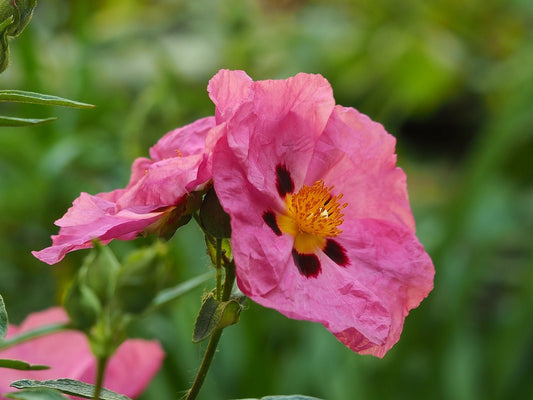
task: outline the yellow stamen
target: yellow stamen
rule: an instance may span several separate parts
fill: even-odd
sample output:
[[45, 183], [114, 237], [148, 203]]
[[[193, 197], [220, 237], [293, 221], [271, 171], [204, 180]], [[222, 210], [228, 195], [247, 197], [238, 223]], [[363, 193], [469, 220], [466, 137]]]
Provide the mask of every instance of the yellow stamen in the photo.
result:
[[304, 185], [296, 194], [287, 194], [285, 201], [286, 207], [285, 213], [277, 216], [276, 220], [279, 228], [282, 232], [290, 234], [295, 238], [294, 246], [297, 251], [301, 253], [309, 253], [313, 252], [318, 248], [324, 248], [326, 242], [326, 238], [338, 236], [342, 231], [337, 227], [343, 223], [343, 218], [342, 209], [346, 207], [347, 203], [341, 204], [339, 200], [343, 197], [342, 193], [335, 196], [330, 195], [333, 187], [326, 187], [323, 181], [319, 180], [311, 186]]

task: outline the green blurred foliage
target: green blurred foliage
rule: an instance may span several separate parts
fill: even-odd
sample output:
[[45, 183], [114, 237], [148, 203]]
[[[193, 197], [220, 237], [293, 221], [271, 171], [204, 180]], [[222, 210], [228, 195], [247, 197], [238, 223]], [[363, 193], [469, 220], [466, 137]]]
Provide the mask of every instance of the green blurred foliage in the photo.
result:
[[[419, 236], [436, 264], [435, 288], [426, 301], [408, 316], [401, 341], [381, 360], [351, 353], [320, 325], [286, 319], [249, 301], [238, 325], [225, 330], [220, 348], [201, 394], [202, 398], [221, 399], [299, 393], [326, 399], [500, 399], [533, 397], [533, 113], [533, 3], [525, 0], [337, 1], [272, 0], [222, 1], [149, 0], [81, 1], [53, 0], [40, 3], [29, 26], [11, 45], [11, 66], [0, 77], [0, 87], [48, 93], [97, 105], [94, 110], [77, 110], [2, 103], [1, 114], [44, 118], [58, 115], [59, 121], [33, 128], [5, 128], [0, 131], [0, 289], [13, 322], [19, 322], [27, 313], [57, 303], [86, 252], [71, 253], [58, 266], [50, 267], [35, 260], [29, 250], [44, 248], [57, 231], [51, 222], [62, 215], [80, 191], [95, 193], [126, 185], [131, 162], [168, 131], [214, 112], [206, 91], [207, 80], [220, 68], [244, 69], [253, 79], [284, 78], [301, 71], [321, 73], [331, 82], [338, 103], [358, 108], [380, 122], [398, 138], [399, 164], [406, 170]], [[160, 339], [168, 354], [163, 368], [142, 399], [173, 399], [190, 385], [201, 358], [201, 346], [191, 344], [192, 325], [199, 308], [201, 290], [144, 319], [134, 333]], [[174, 284], [205, 271], [209, 265], [200, 232], [190, 223], [171, 240]], [[113, 242], [113, 250], [124, 255], [138, 242]]]

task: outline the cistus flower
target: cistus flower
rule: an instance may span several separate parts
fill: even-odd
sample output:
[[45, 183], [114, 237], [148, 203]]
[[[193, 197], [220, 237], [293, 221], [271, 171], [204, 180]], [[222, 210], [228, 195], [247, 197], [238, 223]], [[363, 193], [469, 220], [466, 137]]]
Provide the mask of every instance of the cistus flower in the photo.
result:
[[433, 287], [434, 266], [415, 234], [415, 224], [408, 200], [405, 173], [396, 166], [395, 139], [379, 124], [352, 108], [336, 106], [329, 83], [320, 75], [300, 74], [285, 80], [253, 81], [241, 71], [221, 71], [210, 82], [210, 94], [217, 107], [217, 123], [224, 123], [225, 131], [215, 148], [213, 159], [213, 183], [221, 204], [231, 218], [231, 240], [238, 284], [243, 293], [261, 305], [275, 309], [290, 318], [320, 322], [349, 348], [359, 353], [382, 357], [399, 340], [406, 314], [426, 297]]
[[156, 233], [162, 236], [171, 235], [183, 216], [190, 212], [201, 195], [194, 196], [195, 192], [201, 192], [208, 186], [211, 179], [211, 152], [212, 146], [210, 136], [216, 134], [214, 117], [206, 117], [198, 120], [184, 127], [171, 131], [161, 138], [150, 150], [150, 158], [139, 158], [134, 161], [130, 180], [126, 188], [93, 195], [82, 193], [63, 217], [54, 223], [60, 227], [59, 235], [52, 236], [52, 246], [31, 253], [36, 257], [49, 264], [57, 263], [70, 251], [92, 247], [93, 240], [97, 239], [104, 245], [114, 239], [131, 240], [144, 233]]
[[[51, 369], [35, 371], [22, 371], [7, 369], [2, 369], [0, 376], [0, 399], [6, 399], [1, 395], [15, 390], [9, 386], [13, 381], [24, 379], [46, 380], [51, 379], [68, 378], [94, 384], [96, 379], [96, 360], [91, 352], [89, 343], [84, 334], [78, 331], [69, 330], [54, 333], [27, 341], [10, 348], [0, 351], [0, 358], [22, 360], [34, 365], [48, 365]], [[104, 383], [104, 387], [132, 398], [139, 396], [148, 385], [161, 366], [164, 354], [159, 342], [137, 339], [129, 339], [122, 344], [108, 362]], [[43, 311], [34, 313], [28, 316], [20, 326], [9, 325], [7, 336], [8, 340], [11, 336], [23, 333], [48, 324], [68, 322], [68, 318], [65, 312], [60, 307], [54, 307]]]

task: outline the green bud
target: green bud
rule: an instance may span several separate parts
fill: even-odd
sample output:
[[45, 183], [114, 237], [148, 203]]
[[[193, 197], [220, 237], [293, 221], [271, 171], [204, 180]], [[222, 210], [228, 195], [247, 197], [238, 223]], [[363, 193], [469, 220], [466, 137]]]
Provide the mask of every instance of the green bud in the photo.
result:
[[72, 324], [75, 328], [83, 331], [88, 334], [96, 323], [102, 311], [102, 306], [96, 294], [87, 286], [78, 280], [76, 278], [67, 291], [63, 303], [63, 305], [69, 316]]
[[3, 72], [7, 66], [9, 61], [8, 35], [14, 37], [19, 35], [24, 29], [31, 19], [36, 4], [36, 0], [0, 0], [0, 72]]
[[200, 209], [200, 221], [205, 231], [215, 238], [221, 239], [231, 237], [231, 232], [230, 217], [223, 209], [219, 201], [214, 188], [210, 188], [205, 196]]
[[95, 293], [102, 305], [108, 304], [114, 295], [117, 279], [121, 266], [111, 249], [107, 246], [102, 246], [96, 239], [94, 242], [94, 248], [91, 252], [85, 259], [79, 273], [81, 281]]
[[124, 262], [119, 273], [118, 278], [116, 292], [115, 296], [120, 306], [124, 312], [134, 313], [140, 313], [144, 311], [163, 287], [166, 281], [168, 271], [166, 263], [167, 248], [164, 243], [158, 242], [151, 246], [132, 252]]

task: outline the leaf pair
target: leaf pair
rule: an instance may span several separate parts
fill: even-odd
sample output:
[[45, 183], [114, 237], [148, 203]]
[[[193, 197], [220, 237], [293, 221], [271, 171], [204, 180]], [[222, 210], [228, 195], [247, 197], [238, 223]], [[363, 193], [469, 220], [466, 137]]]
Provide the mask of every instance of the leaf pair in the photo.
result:
[[[48, 369], [48, 366], [40, 365], [32, 365], [27, 363], [23, 361], [7, 359], [0, 359], [0, 368], [6, 368], [20, 370], [39, 370]], [[0, 343], [4, 341], [7, 333], [8, 323], [8, 317], [4, 302], [2, 297], [0, 294]]]

